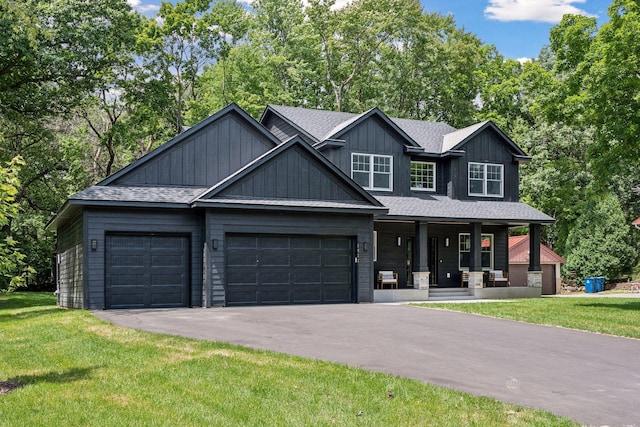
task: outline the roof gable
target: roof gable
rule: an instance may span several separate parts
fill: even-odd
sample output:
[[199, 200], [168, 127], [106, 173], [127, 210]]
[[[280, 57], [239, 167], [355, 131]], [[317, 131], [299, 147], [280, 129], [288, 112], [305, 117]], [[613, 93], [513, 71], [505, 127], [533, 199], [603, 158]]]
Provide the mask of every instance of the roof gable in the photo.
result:
[[294, 137], [263, 155], [213, 187], [199, 197], [194, 202], [204, 202], [215, 199], [278, 200], [298, 200], [353, 203], [371, 207], [382, 207], [382, 205], [300, 137]]
[[316, 144], [339, 139], [352, 129], [365, 121], [374, 117], [380, 120], [393, 130], [408, 146], [421, 147], [403, 129], [376, 107], [361, 114], [347, 113], [292, 107], [268, 105], [263, 114], [261, 122], [267, 121], [270, 114], [274, 114], [298, 130], [305, 139], [310, 139]]
[[513, 154], [525, 160], [530, 158], [526, 154], [526, 153], [491, 121], [485, 121], [467, 127], [444, 135], [443, 139], [442, 150], [443, 153], [449, 151], [459, 150], [469, 141], [479, 134], [490, 130], [495, 132], [502, 141], [511, 149]]
[[197, 124], [104, 180], [96, 185], [146, 185], [211, 186], [244, 165], [280, 143], [278, 139], [250, 116], [236, 104], [230, 104], [222, 110]]

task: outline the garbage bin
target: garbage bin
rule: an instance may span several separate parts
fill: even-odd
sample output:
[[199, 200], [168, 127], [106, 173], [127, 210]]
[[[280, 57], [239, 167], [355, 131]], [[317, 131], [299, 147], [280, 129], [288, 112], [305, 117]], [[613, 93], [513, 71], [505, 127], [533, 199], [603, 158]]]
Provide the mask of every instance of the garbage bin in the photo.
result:
[[597, 292], [596, 287], [596, 279], [592, 277], [587, 277], [589, 278], [584, 278], [584, 284], [586, 293], [595, 293]]
[[596, 292], [603, 292], [605, 289], [605, 278], [604, 276], [600, 276], [595, 278], [596, 282]]

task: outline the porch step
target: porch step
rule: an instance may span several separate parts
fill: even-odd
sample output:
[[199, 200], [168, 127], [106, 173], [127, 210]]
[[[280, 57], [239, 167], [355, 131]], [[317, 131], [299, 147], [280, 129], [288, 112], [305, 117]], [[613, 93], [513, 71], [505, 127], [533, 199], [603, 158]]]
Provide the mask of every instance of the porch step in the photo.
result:
[[461, 300], [470, 300], [474, 299], [473, 295], [469, 292], [468, 288], [429, 288], [429, 301], [438, 301]]

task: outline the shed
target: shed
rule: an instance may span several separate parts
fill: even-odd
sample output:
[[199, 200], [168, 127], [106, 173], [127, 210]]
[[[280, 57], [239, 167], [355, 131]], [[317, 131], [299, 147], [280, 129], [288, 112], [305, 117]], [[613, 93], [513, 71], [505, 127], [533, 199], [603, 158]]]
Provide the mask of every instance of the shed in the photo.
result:
[[[526, 286], [527, 280], [527, 272], [529, 264], [529, 235], [509, 236], [509, 274], [511, 286]], [[542, 280], [542, 295], [551, 295], [559, 293], [561, 284], [560, 269], [562, 263], [567, 261], [545, 245], [541, 243], [540, 248], [541, 265], [543, 273]]]

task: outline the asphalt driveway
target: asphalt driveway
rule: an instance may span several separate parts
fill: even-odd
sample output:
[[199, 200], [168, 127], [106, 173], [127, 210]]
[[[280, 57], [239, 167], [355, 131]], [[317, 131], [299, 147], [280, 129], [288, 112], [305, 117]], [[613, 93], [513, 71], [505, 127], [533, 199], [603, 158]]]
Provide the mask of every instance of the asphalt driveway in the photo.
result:
[[95, 315], [121, 326], [202, 339], [228, 342], [260, 349], [266, 349], [311, 358], [337, 362], [412, 378], [529, 407], [541, 408], [589, 425], [640, 426], [640, 340], [629, 339], [483, 317], [474, 315], [400, 305], [361, 304], [351, 305], [173, 309], [94, 311]]

